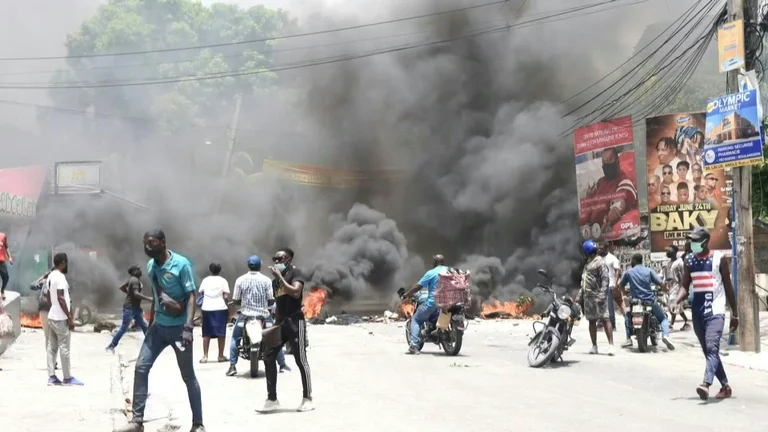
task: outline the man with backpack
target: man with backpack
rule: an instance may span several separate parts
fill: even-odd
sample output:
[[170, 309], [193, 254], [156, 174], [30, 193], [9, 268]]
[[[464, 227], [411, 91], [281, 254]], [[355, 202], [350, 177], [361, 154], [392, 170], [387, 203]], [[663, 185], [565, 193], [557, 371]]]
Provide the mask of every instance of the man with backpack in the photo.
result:
[[31, 284], [30, 289], [33, 291], [40, 291], [38, 300], [39, 306], [39, 316], [41, 321], [42, 329], [44, 333], [46, 352], [49, 340], [49, 335], [48, 314], [51, 308], [51, 304], [48, 298], [48, 286], [47, 282], [49, 274], [56, 268], [52, 268], [41, 276], [34, 282]]

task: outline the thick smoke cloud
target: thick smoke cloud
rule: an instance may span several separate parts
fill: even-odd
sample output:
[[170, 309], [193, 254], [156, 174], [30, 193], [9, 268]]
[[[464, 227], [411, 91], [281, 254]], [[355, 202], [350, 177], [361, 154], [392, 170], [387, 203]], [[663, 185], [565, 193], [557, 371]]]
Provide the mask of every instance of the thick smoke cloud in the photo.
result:
[[[573, 157], [571, 139], [559, 136], [571, 120], [562, 118], [561, 102], [624, 60], [650, 19], [643, 18], [649, 10], [631, 8], [390, 54], [280, 73], [278, 91], [245, 97], [236, 146], [245, 147], [253, 160], [225, 181], [220, 178], [229, 113], [222, 113], [219, 123], [162, 136], [148, 125], [108, 118], [89, 123], [71, 113], [58, 113], [41, 134], [49, 152], [37, 150], [25, 155], [41, 163], [66, 158], [109, 160], [105, 187], [153, 209], [146, 212], [117, 201], [65, 203], [45, 213], [46, 227], [29, 236], [48, 241], [55, 237], [77, 242], [87, 232], [88, 242], [106, 248], [108, 276], [100, 276], [94, 290], [113, 290], [129, 264], [146, 262], [140, 248], [143, 231], [164, 228], [171, 248], [192, 258], [201, 277], [210, 261], [222, 262], [224, 275], [232, 280], [244, 270], [248, 255], [267, 257], [280, 247], [291, 247], [297, 252], [296, 263], [312, 276], [312, 283], [326, 285], [337, 299], [352, 300], [366, 294], [387, 293], [416, 282], [434, 253], [442, 253], [450, 263], [473, 271], [474, 292], [483, 299], [511, 300], [529, 292], [538, 280], [536, 269], [547, 269], [560, 287], [571, 287], [571, 272], [578, 264], [578, 242]], [[540, 13], [565, 8], [560, 1], [505, 5], [352, 31], [279, 41], [276, 65], [451, 38], [494, 25], [517, 22]], [[376, 8], [344, 0], [312, 1], [306, 9], [297, 2], [300, 31], [320, 30], [479, 4], [475, 1], [376, 2]], [[349, 190], [328, 190], [289, 185], [259, 176], [261, 157], [359, 170], [398, 168], [403, 177]], [[151, 96], [154, 88], [111, 89], [110, 103], [124, 103]], [[135, 112], [137, 117], [152, 117], [152, 113]]]

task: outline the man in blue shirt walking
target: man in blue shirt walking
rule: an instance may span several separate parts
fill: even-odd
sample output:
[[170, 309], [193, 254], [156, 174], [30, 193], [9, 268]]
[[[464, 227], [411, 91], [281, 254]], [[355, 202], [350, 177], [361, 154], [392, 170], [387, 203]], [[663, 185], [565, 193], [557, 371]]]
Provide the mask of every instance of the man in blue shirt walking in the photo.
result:
[[150, 257], [147, 266], [147, 274], [152, 286], [153, 296], [149, 326], [135, 366], [134, 384], [132, 404], [133, 417], [131, 422], [115, 431], [122, 432], [144, 432], [143, 420], [148, 392], [148, 376], [151, 368], [164, 349], [170, 346], [175, 353], [183, 381], [186, 385], [193, 418], [191, 432], [205, 432], [202, 417], [201, 391], [194, 372], [192, 347], [194, 326], [193, 320], [196, 303], [194, 293], [196, 289], [191, 263], [186, 258], [167, 249], [165, 232], [159, 230], [145, 233], [143, 240], [145, 253]]
[[444, 257], [438, 254], [433, 257], [433, 268], [426, 272], [419, 282], [403, 295], [403, 300], [407, 299], [423, 288], [427, 288], [428, 296], [426, 302], [416, 309], [411, 320], [410, 339], [410, 346], [406, 354], [416, 355], [420, 354], [420, 329], [422, 324], [431, 319], [436, 319], [439, 314], [439, 311], [435, 303], [434, 295], [439, 279], [439, 274], [448, 269], [444, 264]]
[[[652, 302], [652, 312], [656, 318], [661, 323], [662, 335], [662, 340], [669, 350], [676, 349], [669, 339], [669, 321], [666, 314], [660, 305], [656, 301], [656, 296], [652, 289], [651, 284], [662, 285], [661, 277], [653, 270], [643, 265], [643, 258], [641, 254], [634, 254], [631, 260], [631, 268], [624, 273], [618, 286], [625, 290], [628, 283], [630, 287], [630, 295], [633, 300], [640, 300], [644, 302]], [[625, 318], [625, 329], [627, 340], [622, 346], [624, 348], [632, 347], [633, 343], [631, 339], [631, 328], [632, 322], [631, 307]]]

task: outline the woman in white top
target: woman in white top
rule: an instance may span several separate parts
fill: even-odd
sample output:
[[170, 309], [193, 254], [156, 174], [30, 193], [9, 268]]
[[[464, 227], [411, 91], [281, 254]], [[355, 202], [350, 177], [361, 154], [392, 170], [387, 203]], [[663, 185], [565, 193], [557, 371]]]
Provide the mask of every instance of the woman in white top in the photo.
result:
[[204, 353], [200, 363], [207, 363], [209, 346], [211, 338], [215, 337], [218, 341], [218, 362], [224, 362], [228, 361], [223, 352], [225, 343], [226, 330], [226, 326], [228, 319], [228, 310], [227, 303], [230, 292], [229, 286], [227, 280], [220, 276], [221, 269], [221, 265], [217, 263], [210, 263], [209, 268], [211, 275], [202, 280], [199, 290], [199, 294], [203, 297], [201, 309], [202, 311], [202, 329], [204, 345], [203, 346]]

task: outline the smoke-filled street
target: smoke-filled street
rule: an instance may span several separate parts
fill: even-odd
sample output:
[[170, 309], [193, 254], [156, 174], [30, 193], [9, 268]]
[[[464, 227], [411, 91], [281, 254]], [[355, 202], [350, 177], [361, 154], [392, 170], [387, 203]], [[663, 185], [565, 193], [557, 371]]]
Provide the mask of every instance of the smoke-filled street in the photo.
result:
[[[731, 365], [737, 354], [726, 357], [726, 369], [734, 389], [732, 400], [701, 402], [694, 391], [701, 378], [704, 362], [691, 332], [673, 334], [677, 351], [642, 354], [623, 350], [614, 357], [588, 355], [586, 327], [578, 327], [576, 345], [565, 356], [566, 364], [537, 370], [526, 366], [526, 345], [530, 321], [471, 322], [460, 357], [447, 357], [435, 346], [426, 346], [421, 356], [406, 356], [402, 323], [310, 327], [309, 361], [317, 410], [307, 413], [294, 412], [301, 399], [301, 384], [297, 372], [279, 375], [279, 399], [285, 411], [264, 416], [255, 412], [266, 397], [265, 378], [248, 379], [246, 362], [240, 360], [239, 377], [225, 377], [226, 364], [195, 365], [203, 395], [204, 418], [211, 430], [332, 430], [441, 431], [449, 430], [498, 431], [566, 430], [573, 431], [615, 430], [638, 431], [657, 430], [694, 431], [709, 430], [761, 431], [763, 427], [753, 414], [764, 411], [768, 397], [768, 374]], [[110, 430], [113, 422], [125, 422], [119, 378], [110, 379], [120, 358], [126, 365], [122, 386], [130, 386], [141, 333], [130, 333], [114, 356], [103, 352], [107, 335], [80, 332], [73, 337], [74, 373], [88, 384], [82, 388], [46, 389], [44, 380], [32, 379], [44, 365], [40, 331], [27, 331], [4, 357], [3, 394], [0, 403], [4, 432], [45, 431], [54, 415], [57, 432]], [[151, 372], [146, 431], [171, 431], [174, 424], [186, 431], [190, 425], [189, 405], [172, 351], [168, 348]], [[202, 342], [197, 338], [194, 348], [197, 356]], [[291, 355], [287, 364], [294, 365]]]

